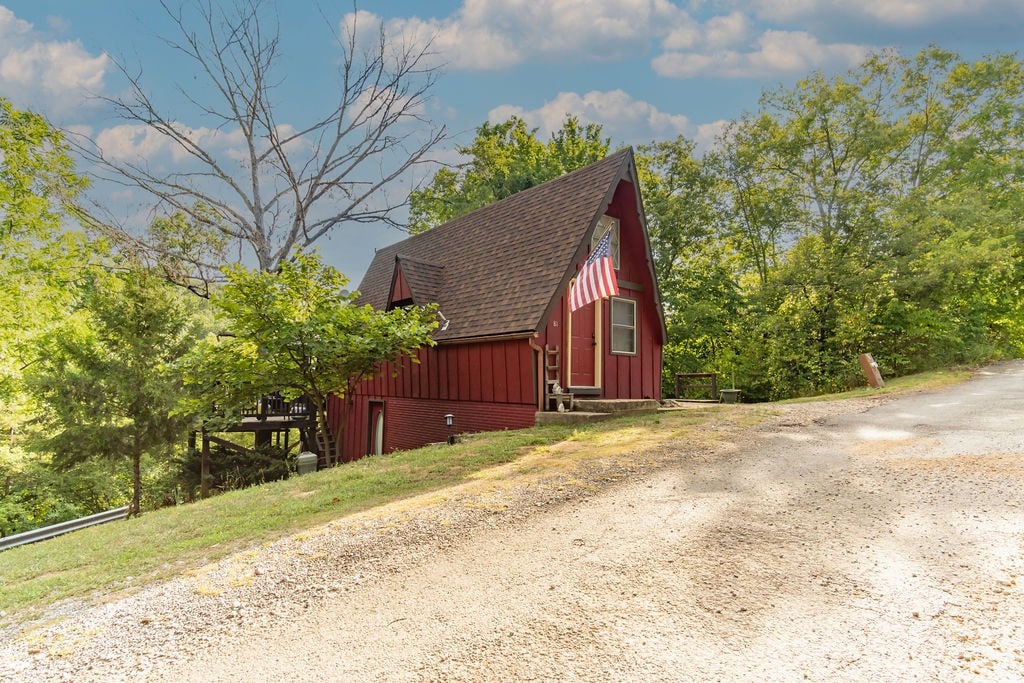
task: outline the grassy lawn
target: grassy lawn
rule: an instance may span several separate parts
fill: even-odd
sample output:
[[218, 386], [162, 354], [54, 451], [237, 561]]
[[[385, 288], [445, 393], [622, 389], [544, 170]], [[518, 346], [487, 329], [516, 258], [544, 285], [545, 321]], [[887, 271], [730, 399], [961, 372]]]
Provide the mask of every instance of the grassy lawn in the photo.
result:
[[[153, 511], [133, 519], [90, 528], [46, 541], [0, 552], [0, 625], [32, 617], [57, 600], [132, 588], [173, 576], [237, 552], [359, 511], [481, 477], [497, 477], [570, 469], [578, 459], [623, 452], [693, 434], [722, 416], [717, 406], [584, 425], [543, 427], [475, 435], [454, 446], [439, 445], [362, 460], [336, 468], [220, 495], [198, 503]], [[967, 378], [968, 372], [931, 373], [887, 382], [885, 392], [940, 388]], [[857, 390], [833, 398], [878, 394], [877, 390]], [[515, 462], [513, 469], [497, 467]], [[769, 416], [767, 410], [753, 415]]]
[[841, 394], [791, 399], [779, 403], [786, 403], [816, 401], [826, 399], [840, 399], [861, 398], [874, 395], [912, 391], [924, 391], [939, 390], [965, 381], [971, 377], [973, 373], [968, 369], [953, 369], [933, 371], [902, 377], [884, 380], [885, 386], [880, 389], [873, 389], [866, 386], [850, 390]]
[[219, 495], [197, 503], [147, 512], [137, 518], [86, 529], [43, 542], [14, 548], [0, 553], [0, 609], [0, 624], [29, 615], [60, 599], [85, 595], [93, 591], [114, 591], [163, 579], [216, 560], [250, 546], [274, 540], [291, 533], [379, 505], [459, 483], [483, 470], [512, 461], [536, 448], [617, 428], [610, 423], [602, 425], [554, 426], [475, 435], [454, 446], [438, 445], [359, 461], [328, 470]]

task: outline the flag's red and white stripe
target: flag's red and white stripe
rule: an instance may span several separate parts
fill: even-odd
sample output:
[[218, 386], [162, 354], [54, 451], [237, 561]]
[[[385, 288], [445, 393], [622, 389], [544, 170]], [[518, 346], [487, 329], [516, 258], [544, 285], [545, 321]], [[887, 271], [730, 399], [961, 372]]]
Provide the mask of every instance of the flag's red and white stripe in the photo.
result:
[[609, 231], [599, 242], [581, 269], [570, 291], [570, 310], [574, 311], [596, 300], [620, 294], [611, 256], [611, 232]]

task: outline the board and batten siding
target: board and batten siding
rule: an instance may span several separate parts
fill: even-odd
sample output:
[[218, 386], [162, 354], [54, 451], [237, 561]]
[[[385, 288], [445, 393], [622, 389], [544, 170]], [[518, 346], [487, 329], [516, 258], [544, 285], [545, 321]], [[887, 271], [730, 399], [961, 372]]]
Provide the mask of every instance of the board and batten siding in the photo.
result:
[[343, 459], [352, 460], [369, 453], [370, 402], [384, 403], [384, 452], [415, 447], [447, 438], [444, 414], [455, 414], [455, 432], [474, 432], [533, 426], [537, 408], [534, 355], [527, 338], [472, 343], [452, 343], [420, 349], [417, 354], [418, 363], [405, 359], [395, 364], [387, 364], [378, 375], [361, 383], [346, 406], [337, 397], [332, 397], [328, 405], [329, 424], [342, 445]]
[[[647, 252], [641, 220], [636, 210], [635, 192], [631, 183], [620, 180], [606, 213], [620, 220], [620, 266], [616, 273], [620, 289], [620, 297], [636, 301], [636, 318], [637, 351], [635, 355], [613, 354], [610, 347], [611, 325], [611, 303], [607, 299], [600, 301], [601, 311], [600, 318], [602, 340], [600, 398], [613, 399], [661, 399], [662, 343], [661, 320], [654, 295], [655, 285], [647, 259]], [[569, 316], [568, 295], [564, 293], [553, 310], [537, 342], [541, 346], [558, 347], [560, 354], [559, 380], [562, 386], [570, 386], [570, 380], [566, 373], [566, 350], [569, 346], [567, 323]], [[578, 271], [588, 255], [584, 254], [577, 265]]]

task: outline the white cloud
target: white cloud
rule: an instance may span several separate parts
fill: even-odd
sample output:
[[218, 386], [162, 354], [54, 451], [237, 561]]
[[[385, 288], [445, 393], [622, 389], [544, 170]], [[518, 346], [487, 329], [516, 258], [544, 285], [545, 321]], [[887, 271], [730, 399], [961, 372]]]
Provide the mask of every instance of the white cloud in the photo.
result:
[[171, 146], [168, 138], [148, 126], [137, 124], [123, 124], [102, 130], [95, 136], [95, 143], [102, 151], [105, 156], [111, 159], [134, 162], [154, 158], [159, 155], [171, 152]]
[[860, 63], [872, 49], [868, 46], [844, 43], [838, 44], [821, 43], [809, 33], [768, 30], [761, 34], [750, 49], [727, 49], [705, 52], [667, 52], [655, 58], [651, 63], [659, 75], [675, 78], [710, 77], [731, 78], [760, 78], [783, 74], [798, 74], [829, 65], [844, 67], [852, 67]]
[[0, 6], [0, 90], [18, 106], [30, 108], [52, 116], [71, 112], [87, 104], [90, 95], [102, 90], [104, 78], [111, 63], [107, 54], [91, 55], [79, 41], [58, 41], [46, 40], [27, 22], [18, 18], [7, 8]]
[[465, 0], [461, 8], [450, 17], [424, 19], [417, 17], [392, 19], [387, 22], [388, 35], [403, 35], [416, 38], [422, 43], [430, 38], [441, 60], [455, 69], [482, 70], [503, 68], [526, 62], [605, 61], [646, 53], [653, 41], [685, 26], [690, 20], [686, 12], [667, 0], [523, 0]]
[[[444, 18], [405, 17], [386, 20], [366, 11], [348, 15], [345, 26], [357, 21], [360, 26], [376, 30], [383, 25], [391, 37], [401, 35], [424, 46], [429, 40], [439, 63], [462, 70], [497, 70], [529, 62], [556, 63], [614, 60], [646, 55], [655, 43], [664, 51], [651, 62], [658, 75], [676, 78], [703, 76], [723, 78], [765, 77], [830, 66], [850, 67], [871, 51], [869, 47], [845, 43], [831, 44], [818, 39], [808, 32], [769, 30], [755, 24], [754, 15], [779, 21], [811, 14], [834, 4], [836, 0], [738, 0], [725, 4], [733, 10], [698, 20], [679, 4], [663, 0], [549, 0], [543, 3], [532, 0], [465, 0], [456, 12]], [[702, 3], [689, 3], [697, 12], [706, 9]], [[869, 0], [869, 4], [885, 7], [883, 0]], [[909, 5], [918, 0], [904, 0], [901, 4]]]
[[753, 26], [747, 16], [739, 12], [734, 12], [728, 15], [712, 17], [703, 27], [703, 43], [712, 48], [735, 45], [746, 41], [754, 32]]
[[632, 98], [629, 94], [621, 90], [606, 91], [592, 91], [582, 95], [570, 92], [559, 93], [557, 97], [536, 109], [528, 111], [519, 106], [503, 105], [490, 110], [488, 117], [491, 122], [503, 121], [514, 115], [519, 116], [530, 125], [539, 129], [538, 133], [542, 140], [561, 127], [567, 115], [574, 115], [582, 121], [601, 124], [604, 134], [612, 139], [632, 144], [692, 133], [693, 129], [687, 117], [660, 111], [652, 104]]
[[860, 0], [856, 2], [844, 2], [833, 0], [744, 0], [733, 4], [749, 8], [760, 18], [777, 22], [804, 21], [810, 19], [841, 21], [847, 17], [873, 21], [886, 26], [917, 27], [932, 25], [959, 18], [972, 22], [987, 17], [1009, 14], [1018, 17], [1024, 15], [1024, 5], [1018, 0]]
[[788, 22], [814, 14], [822, 7], [832, 5], [832, 0], [741, 0], [732, 4], [752, 10], [759, 18], [780, 22]]
[[698, 151], [706, 151], [713, 148], [717, 140], [725, 130], [730, 122], [729, 120], [721, 119], [712, 122], [698, 125], [696, 132], [692, 138]]
[[[192, 159], [191, 155], [181, 146], [163, 134], [148, 126], [140, 124], [123, 124], [100, 130], [94, 137], [95, 144], [107, 158], [118, 161], [160, 165], [170, 162], [179, 165]], [[203, 127], [192, 128], [176, 121], [173, 126], [185, 137], [197, 146], [216, 156], [222, 156], [245, 167], [249, 162], [249, 151], [241, 127], [226, 129]], [[285, 146], [289, 151], [296, 152], [308, 148], [308, 141], [298, 137]], [[296, 129], [290, 125], [278, 125], [277, 132], [279, 138], [287, 138], [295, 133]], [[74, 131], [90, 138], [91, 129], [86, 128]], [[257, 153], [266, 147], [257, 147]]]
[[852, 3], [846, 10], [864, 14], [883, 23], [906, 26], [924, 23], [953, 16], [969, 16], [981, 10], [983, 6], [1002, 4], [975, 0], [866, 0], [860, 3]]

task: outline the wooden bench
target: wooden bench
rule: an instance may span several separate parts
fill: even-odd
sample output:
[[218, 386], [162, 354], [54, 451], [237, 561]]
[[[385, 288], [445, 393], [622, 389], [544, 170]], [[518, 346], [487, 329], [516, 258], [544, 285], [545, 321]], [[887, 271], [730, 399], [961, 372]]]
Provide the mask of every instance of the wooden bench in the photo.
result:
[[[676, 399], [684, 399], [686, 390], [695, 389], [699, 389], [708, 392], [708, 397], [700, 400], [708, 400], [719, 401], [719, 395], [716, 373], [676, 373], [674, 386]], [[699, 382], [696, 380], [706, 380]]]

